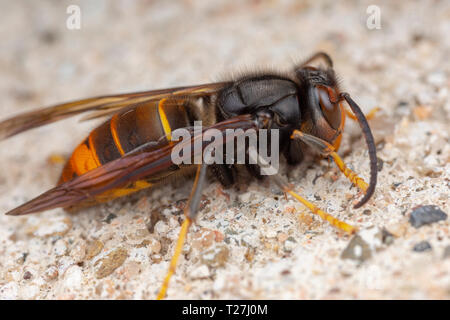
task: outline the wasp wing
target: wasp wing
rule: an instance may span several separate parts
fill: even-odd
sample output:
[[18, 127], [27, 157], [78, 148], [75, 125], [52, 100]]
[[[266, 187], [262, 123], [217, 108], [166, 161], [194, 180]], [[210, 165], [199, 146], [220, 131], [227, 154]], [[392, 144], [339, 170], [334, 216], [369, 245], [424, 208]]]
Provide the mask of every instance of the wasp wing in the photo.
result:
[[60, 104], [24, 113], [0, 122], [0, 140], [7, 138], [27, 130], [57, 121], [86, 112], [94, 112], [84, 119], [92, 119], [113, 114], [127, 108], [132, 108], [140, 103], [175, 96], [195, 96], [213, 94], [225, 86], [228, 82], [220, 82], [200, 85], [148, 91], [96, 97]]
[[[38, 212], [60, 207], [68, 207], [78, 204], [83, 201], [94, 198], [109, 190], [116, 188], [120, 188], [128, 184], [159, 173], [169, 168], [174, 165], [171, 158], [171, 153], [175, 145], [182, 144], [180, 147], [187, 145], [191, 148], [191, 153], [192, 157], [199, 152], [203, 152], [210, 143], [217, 143], [217, 141], [209, 142], [203, 141], [201, 150], [196, 150], [194, 140], [203, 138], [202, 134], [197, 134], [188, 140], [168, 145], [156, 150], [150, 151], [145, 151], [145, 146], [141, 146], [138, 150], [129, 153], [100, 167], [96, 168], [57, 186], [24, 204], [8, 212], [7, 215], [21, 215]], [[203, 132], [209, 129], [217, 129], [224, 135], [226, 129], [244, 129], [237, 132], [232, 138], [244, 133], [246, 129], [257, 129], [256, 124], [251, 115], [242, 115], [218, 123], [210, 127], [205, 128]], [[227, 135], [223, 142], [225, 142], [231, 138]]]

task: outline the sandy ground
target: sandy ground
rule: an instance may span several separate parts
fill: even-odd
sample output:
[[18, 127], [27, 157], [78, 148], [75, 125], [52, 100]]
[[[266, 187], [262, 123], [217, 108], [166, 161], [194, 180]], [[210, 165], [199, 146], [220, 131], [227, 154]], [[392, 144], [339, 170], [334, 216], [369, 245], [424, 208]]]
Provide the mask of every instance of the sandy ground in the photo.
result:
[[[243, 70], [273, 66], [283, 69], [319, 50], [325, 50], [332, 56], [343, 86], [367, 112], [376, 105], [383, 109], [371, 123], [377, 143], [381, 169], [375, 197], [361, 209], [352, 209], [358, 193], [335, 167], [323, 161], [294, 168], [282, 168], [300, 193], [330, 213], [360, 228], [360, 235], [355, 238], [345, 235], [313, 216], [300, 204], [291, 199], [286, 200], [270, 183], [244, 182], [223, 192], [213, 179], [206, 188], [204, 205], [196, 225], [192, 230], [168, 292], [169, 299], [221, 299], [230, 298], [257, 299], [448, 299], [450, 295], [450, 243], [448, 219], [414, 229], [409, 220], [412, 210], [419, 205], [434, 205], [449, 214], [450, 152], [449, 136], [450, 106], [450, 63], [450, 3], [446, 1], [338, 1], [267, 1], [143, 1], [132, 5], [129, 1], [0, 1], [0, 89], [2, 118], [49, 104], [97, 95], [210, 82]], [[188, 181], [177, 188], [168, 185], [73, 214], [59, 209], [25, 217], [0, 216], [0, 299], [154, 299], [165, 275], [182, 218], [179, 201], [187, 198], [191, 185]], [[63, 164], [52, 164], [49, 158], [54, 154], [68, 155], [96, 124], [73, 119], [31, 131], [0, 143], [0, 212], [5, 212], [54, 186]], [[353, 169], [368, 180], [368, 155], [357, 125], [349, 121], [340, 153]], [[79, 4], [82, 15], [81, 30], [68, 30], [66, 9], [69, 4]], [[366, 9], [373, 3], [381, 8], [381, 29], [368, 30]]]

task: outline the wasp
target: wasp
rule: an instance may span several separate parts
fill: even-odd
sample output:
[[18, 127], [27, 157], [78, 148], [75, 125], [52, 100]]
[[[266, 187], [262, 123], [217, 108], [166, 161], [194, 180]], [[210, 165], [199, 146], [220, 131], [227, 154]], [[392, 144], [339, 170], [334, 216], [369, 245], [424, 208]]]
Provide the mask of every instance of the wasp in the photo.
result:
[[[124, 94], [101, 96], [57, 105], [15, 116], [0, 123], [0, 140], [27, 130], [87, 112], [87, 119], [108, 117], [107, 121], [96, 128], [76, 147], [63, 169], [57, 186], [7, 213], [9, 215], [23, 215], [60, 207], [69, 208], [83, 204], [90, 205], [126, 195], [156, 185], [168, 177], [177, 177], [181, 174], [195, 173], [193, 187], [184, 211], [185, 217], [169, 268], [157, 298], [164, 297], [190, 227], [195, 220], [208, 167], [226, 188], [236, 182], [235, 165], [219, 164], [205, 164], [177, 165], [172, 162], [171, 153], [177, 144], [192, 144], [203, 132], [181, 141], [172, 140], [172, 133], [178, 128], [191, 128], [196, 120], [202, 120], [208, 130], [212, 128], [224, 133], [227, 129], [258, 130], [279, 130], [279, 147], [290, 166], [301, 163], [305, 151], [311, 149], [324, 156], [332, 158], [342, 173], [355, 185], [364, 192], [364, 196], [354, 207], [359, 208], [370, 199], [375, 190], [377, 175], [377, 160], [375, 143], [366, 117], [348, 93], [340, 91], [329, 55], [323, 52], [318, 52], [286, 74], [268, 73], [245, 75], [234, 80], [207, 84]], [[346, 114], [358, 121], [367, 144], [370, 163], [370, 184], [366, 182], [346, 166], [337, 153], [341, 142]], [[356, 228], [330, 215], [296, 193], [293, 186], [277, 173], [268, 177], [285, 193], [292, 196], [332, 225], [349, 233], [356, 233]], [[258, 165], [243, 164], [252, 175], [261, 178], [256, 169]], [[318, 66], [312, 65], [317, 61], [323, 62]], [[209, 144], [202, 143], [201, 151]]]

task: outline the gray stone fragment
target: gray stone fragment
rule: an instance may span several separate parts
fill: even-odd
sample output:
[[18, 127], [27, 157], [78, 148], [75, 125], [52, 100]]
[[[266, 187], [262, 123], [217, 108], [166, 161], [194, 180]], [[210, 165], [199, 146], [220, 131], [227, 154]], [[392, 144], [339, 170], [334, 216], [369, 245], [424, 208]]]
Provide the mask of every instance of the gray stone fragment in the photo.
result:
[[432, 248], [429, 242], [427, 241], [422, 241], [413, 246], [413, 251], [418, 252], [422, 252], [432, 250]]
[[418, 228], [424, 225], [447, 219], [447, 214], [441, 210], [437, 206], [431, 205], [427, 205], [425, 206], [421, 206], [414, 209], [411, 214], [409, 219], [410, 223], [413, 227]]

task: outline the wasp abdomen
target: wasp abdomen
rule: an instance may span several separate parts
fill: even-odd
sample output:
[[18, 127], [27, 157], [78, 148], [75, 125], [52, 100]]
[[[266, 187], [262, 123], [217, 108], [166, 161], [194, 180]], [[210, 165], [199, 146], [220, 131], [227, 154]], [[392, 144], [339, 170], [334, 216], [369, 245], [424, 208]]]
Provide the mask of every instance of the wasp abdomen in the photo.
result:
[[118, 158], [142, 145], [153, 141], [158, 143], [158, 147], [162, 147], [160, 139], [165, 137], [166, 143], [169, 143], [172, 131], [178, 128], [191, 126], [191, 121], [186, 111], [184, 100], [160, 99], [162, 100], [144, 103], [130, 110], [115, 115], [110, 119], [92, 131], [89, 135], [74, 151], [65, 166], [59, 181], [60, 184]]

